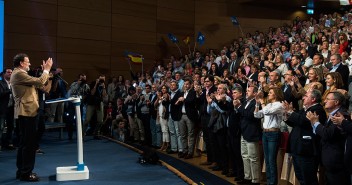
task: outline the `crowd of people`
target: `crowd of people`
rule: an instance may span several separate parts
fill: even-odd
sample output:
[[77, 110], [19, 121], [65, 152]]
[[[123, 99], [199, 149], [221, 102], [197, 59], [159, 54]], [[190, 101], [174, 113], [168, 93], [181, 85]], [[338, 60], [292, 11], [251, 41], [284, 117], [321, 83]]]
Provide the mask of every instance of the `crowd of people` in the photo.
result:
[[[199, 51], [180, 57], [171, 56], [167, 63], [159, 62], [145, 73], [132, 73], [132, 79], [126, 79], [121, 75], [108, 78], [103, 74], [89, 84], [85, 74], [79, 74], [77, 79], [70, 85], [63, 79], [61, 67], [50, 71], [51, 76], [45, 86], [38, 90], [44, 94], [38, 96], [44, 101], [42, 97], [55, 98], [74, 96], [80, 97], [82, 101], [81, 108], [85, 135], [93, 134], [97, 140], [101, 134], [111, 137], [123, 142], [133, 142], [157, 148], [170, 154], [177, 154], [179, 158], [189, 159], [198, 154], [197, 141], [201, 133], [206, 147], [207, 160], [199, 165], [208, 165], [213, 171], [222, 171], [223, 175], [234, 177], [237, 184], [259, 184], [261, 172], [261, 155], [259, 148], [263, 148], [267, 184], [278, 184], [278, 170], [277, 157], [279, 148], [283, 146], [292, 158], [295, 174], [300, 184], [314, 185], [324, 181], [331, 185], [350, 185], [352, 178], [352, 136], [351, 107], [352, 56], [351, 52], [352, 38], [352, 12], [322, 15], [317, 19], [301, 20], [298, 16], [291, 24], [276, 28], [270, 27], [267, 32], [256, 32], [234, 40], [229, 46], [224, 46], [218, 53], [213, 48], [204, 53]], [[64, 118], [65, 103], [59, 103], [48, 106], [40, 105], [39, 120], [53, 122], [66, 122], [70, 140], [73, 132], [74, 117]], [[0, 120], [3, 126], [8, 114], [1, 111], [13, 109], [13, 105], [10, 80], [12, 68], [5, 68], [2, 75], [1, 98]], [[8, 133], [2, 140], [2, 147], [11, 147], [11, 137]], [[11, 120], [6, 120], [7, 133], [12, 131]], [[66, 105], [67, 115], [74, 115], [73, 109]], [[317, 177], [318, 167], [325, 169], [323, 174]], [[284, 140], [283, 133], [289, 133], [288, 139]]]

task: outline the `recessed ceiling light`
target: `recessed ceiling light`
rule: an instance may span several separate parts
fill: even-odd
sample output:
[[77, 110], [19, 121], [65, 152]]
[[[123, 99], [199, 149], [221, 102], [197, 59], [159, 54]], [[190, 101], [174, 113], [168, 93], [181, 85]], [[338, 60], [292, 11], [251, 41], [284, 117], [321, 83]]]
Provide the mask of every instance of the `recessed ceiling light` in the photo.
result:
[[300, 6], [303, 8], [306, 8], [306, 6], [304, 5]]

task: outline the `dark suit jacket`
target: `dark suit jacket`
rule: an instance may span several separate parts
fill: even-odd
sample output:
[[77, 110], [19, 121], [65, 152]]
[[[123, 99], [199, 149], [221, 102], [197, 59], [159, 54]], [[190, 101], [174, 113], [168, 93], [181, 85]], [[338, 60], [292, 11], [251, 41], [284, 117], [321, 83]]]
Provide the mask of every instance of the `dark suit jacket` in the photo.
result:
[[345, 169], [344, 158], [345, 151], [346, 135], [342, 130], [332, 123], [331, 119], [324, 125], [321, 124], [317, 126], [316, 130], [316, 134], [320, 136], [321, 137], [322, 149], [322, 162], [325, 167], [326, 167], [327, 171], [340, 171], [343, 169]]
[[[302, 86], [304, 87], [304, 86], [306, 82], [306, 77], [304, 71], [302, 67], [302, 65], [298, 65], [300, 66], [296, 69], [297, 71], [298, 69], [301, 74], [301, 76], [298, 76], [299, 81]], [[289, 70], [290, 68], [290, 70], [294, 70], [292, 66], [290, 66]]]
[[341, 74], [344, 85], [343, 88], [344, 89], [348, 91], [348, 87], [349, 83], [348, 85], [349, 68], [345, 65], [343, 65], [342, 62], [336, 70], [336, 72], [339, 72]]
[[346, 131], [347, 137], [345, 153], [345, 157], [344, 159], [346, 167], [347, 168], [349, 169], [350, 174], [352, 174], [352, 140], [352, 122], [349, 120], [344, 120], [341, 125], [341, 129], [342, 128], [345, 133]]
[[[235, 74], [237, 71], [240, 65], [240, 60], [236, 59], [236, 60], [230, 62], [229, 65], [229, 69], [231, 73], [231, 74]], [[234, 66], [233, 64], [234, 62]]]
[[[180, 120], [182, 116], [182, 104], [180, 103], [177, 104], [179, 105], [175, 105], [175, 104], [179, 98], [183, 96], [183, 93], [179, 90], [177, 90], [176, 94], [174, 96], [170, 101], [170, 111], [171, 117], [173, 121], [180, 121]], [[171, 98], [171, 93], [170, 96]]]
[[240, 112], [241, 118], [240, 123], [242, 135], [245, 140], [249, 142], [258, 142], [260, 139], [262, 134], [261, 123], [261, 119], [258, 119], [254, 117], [254, 112], [256, 102], [254, 98], [245, 109], [247, 102], [246, 100], [238, 109], [239, 114]]
[[[8, 108], [8, 104], [10, 100], [10, 96], [11, 92], [6, 81], [3, 78], [0, 82], [0, 115], [6, 115], [7, 110]], [[12, 99], [11, 101], [13, 101]]]
[[316, 46], [309, 46], [307, 50], [308, 54], [310, 57], [311, 58], [313, 58], [316, 53], [318, 53], [317, 48]]
[[[186, 98], [185, 99], [183, 103], [185, 106], [186, 114], [190, 120], [191, 119], [194, 123], [197, 121], [198, 117], [197, 104], [197, 100], [196, 93], [192, 88], [188, 93]], [[184, 92], [182, 95], [183, 96]]]
[[252, 79], [252, 81], [258, 82], [258, 76], [259, 72], [258, 71], [256, 72], [252, 75], [250, 73], [249, 78], [250, 79]]
[[154, 105], [155, 102], [157, 98], [157, 95], [155, 94], [153, 95], [152, 93], [149, 97], [150, 103], [148, 107], [149, 107], [149, 112], [152, 118], [155, 119], [156, 119], [157, 113], [156, 109]]
[[226, 61], [224, 65], [223, 66], [222, 61], [219, 66], [219, 70], [220, 76], [222, 76], [225, 69], [228, 69], [229, 65]]
[[[239, 112], [234, 110], [234, 107], [232, 103], [230, 103], [229, 111], [228, 124], [228, 132], [229, 136], [234, 137], [240, 137], [241, 135], [241, 131], [240, 122], [241, 116]], [[246, 101], [243, 99], [241, 100], [242, 104]]]
[[[199, 103], [199, 108], [200, 116], [204, 115], [208, 115], [209, 117], [209, 114], [207, 112], [207, 107], [208, 103], [206, 99], [206, 89], [203, 89], [203, 91], [199, 98], [198, 97]], [[209, 95], [216, 92], [217, 90], [218, 89], [214, 86], [213, 86], [209, 89], [208, 93]]]
[[289, 103], [293, 102], [292, 103], [293, 107], [295, 110], [299, 110], [299, 107], [298, 103], [299, 99], [294, 97], [294, 95], [292, 93], [292, 89], [290, 85], [288, 84], [287, 83], [287, 87], [286, 91], [284, 91], [285, 89], [285, 85], [284, 83], [281, 87], [282, 90], [284, 95], [284, 100], [285, 100]]
[[[326, 119], [326, 114], [324, 109], [321, 104], [316, 104], [306, 110], [302, 109], [298, 112], [293, 112], [286, 122], [289, 126], [293, 127], [293, 128], [289, 136], [287, 151], [288, 153], [292, 153], [303, 156], [315, 156], [320, 155], [320, 138], [314, 134], [310, 121], [306, 117], [306, 112], [310, 111], [315, 112], [319, 115], [319, 119], [320, 123], [325, 123], [327, 118]], [[311, 136], [311, 139], [306, 138]], [[308, 136], [304, 138], [303, 136]]]

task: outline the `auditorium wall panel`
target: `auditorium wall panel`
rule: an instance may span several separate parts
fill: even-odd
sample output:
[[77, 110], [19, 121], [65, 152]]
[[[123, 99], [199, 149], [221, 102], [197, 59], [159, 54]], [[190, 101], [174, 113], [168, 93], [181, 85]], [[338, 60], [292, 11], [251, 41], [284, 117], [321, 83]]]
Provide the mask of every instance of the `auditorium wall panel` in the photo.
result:
[[24, 34], [18, 33], [8, 33], [6, 36], [5, 43], [3, 44], [7, 47], [4, 49], [19, 49], [31, 51], [55, 51], [56, 49], [56, 37], [49, 36], [33, 35]]
[[97, 69], [100, 73], [104, 72], [109, 71], [110, 65], [110, 56], [106, 55], [107, 56], [95, 55], [83, 54], [63, 53], [58, 53], [57, 56], [57, 62], [61, 65], [59, 66], [66, 69], [70, 69], [68, 68], [74, 69], [79, 67], [79, 70], [88, 70]]
[[102, 26], [106, 27], [110, 27], [111, 25], [111, 13], [109, 12], [103, 12], [95, 10], [78, 8], [77, 7], [73, 7], [59, 6], [58, 9], [58, 21], [62, 21], [74, 23], [78, 23], [92, 25]]
[[183, 11], [194, 12], [194, 8], [195, 4], [194, 1], [190, 0], [177, 0], [179, 1], [171, 0], [160, 0], [156, 3], [158, 3], [158, 7], [162, 9], [162, 8], [166, 8], [179, 10]]
[[5, 22], [4, 31], [10, 33], [18, 33], [31, 35], [35, 35], [52, 36], [56, 37], [57, 33], [57, 21], [51, 20], [36, 19], [34, 18], [22, 17], [10, 15], [8, 15], [6, 20]]
[[[155, 60], [167, 62], [171, 55], [180, 56], [179, 51], [175, 44], [170, 41], [166, 34], [173, 33], [179, 39], [178, 43], [183, 55], [189, 53], [189, 48], [182, 41], [185, 37], [190, 36], [190, 50], [194, 50], [194, 40], [199, 30], [204, 34], [206, 40], [203, 46], [197, 45], [196, 50], [206, 51], [210, 48], [219, 49], [225, 44], [229, 43], [232, 39], [241, 35], [239, 28], [232, 25], [229, 16], [237, 15], [244, 33], [257, 30], [266, 31], [269, 26], [280, 26], [290, 18], [297, 15], [292, 13], [286, 17], [289, 13], [278, 13], [284, 10], [274, 10], [268, 11], [268, 8], [256, 6], [250, 9], [244, 4], [239, 4], [240, 1], [216, 0], [127, 0], [13, 0], [5, 1], [5, 38], [4, 55], [5, 65], [12, 64], [12, 57], [19, 52], [28, 53], [35, 65], [39, 65], [41, 60], [50, 55], [65, 71], [65, 78], [75, 77], [78, 72], [83, 70], [87, 71], [88, 75], [96, 76], [103, 71], [107, 75], [111, 73], [120, 72], [129, 76], [129, 67], [124, 55], [125, 50], [142, 54], [145, 59], [145, 70], [154, 65]], [[141, 69], [140, 65], [131, 64], [136, 71]], [[71, 72], [75, 74], [66, 74]]]
[[5, 10], [4, 8], [5, 14], [5, 22], [6, 20], [6, 15], [14, 15], [18, 16], [34, 18], [41, 19], [53, 20], [57, 20], [57, 5], [54, 4], [42, 3], [35, 2], [23, 0], [7, 0], [9, 1], [5, 1]]
[[29, 1], [41, 3], [45, 3], [57, 5], [57, 2], [59, 1], [55, 0], [29, 0]]
[[155, 32], [153, 32], [141, 31], [128, 28], [112, 28], [112, 38], [111, 40], [115, 42], [128, 43], [142, 44], [146, 44], [155, 43], [156, 39], [156, 37]]
[[109, 42], [103, 41], [89, 40], [83, 39], [65, 38], [61, 38], [61, 37], [57, 39], [57, 52], [60, 53], [67, 53], [86, 54], [95, 55], [106, 56], [110, 56], [110, 51], [111, 43]]
[[58, 3], [59, 6], [63, 6], [72, 7], [78, 8], [86, 10], [94, 10], [104, 12], [111, 12], [111, 0], [59, 0]]
[[106, 27], [90, 25], [74, 23], [66, 22], [58, 22], [58, 31], [57, 36], [60, 37], [77, 38], [84, 39], [88, 39], [100, 41], [105, 41], [109, 42], [111, 39], [111, 29], [110, 27]]
[[157, 17], [158, 20], [164, 20], [177, 23], [189, 24], [193, 24], [194, 22], [194, 12], [192, 11], [184, 11], [175, 9], [167, 8], [158, 8]]
[[[152, 1], [128, 1], [116, 0], [112, 0], [112, 13], [115, 14], [129, 15], [131, 16], [142, 17], [151, 19], [155, 19], [156, 17], [157, 11], [156, 0]], [[151, 3], [151, 2], [155, 2], [156, 3]]]
[[142, 31], [152, 32], [155, 33], [156, 31], [156, 24], [157, 24], [155, 19], [146, 18], [142, 17], [138, 17], [129, 15], [116, 14], [112, 14], [112, 21], [111, 25], [115, 28], [130, 29]]

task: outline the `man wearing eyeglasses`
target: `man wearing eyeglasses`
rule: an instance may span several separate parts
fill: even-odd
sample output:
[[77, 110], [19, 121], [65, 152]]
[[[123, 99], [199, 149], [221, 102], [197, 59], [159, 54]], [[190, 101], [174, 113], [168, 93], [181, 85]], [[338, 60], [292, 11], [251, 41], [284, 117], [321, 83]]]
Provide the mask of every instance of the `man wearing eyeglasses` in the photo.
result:
[[341, 105], [345, 102], [345, 98], [343, 94], [337, 91], [333, 91], [328, 94], [324, 102], [325, 104], [324, 108], [328, 112], [329, 116], [327, 122], [323, 125], [319, 118], [321, 114], [310, 112], [307, 113], [307, 117], [310, 121], [312, 125], [314, 134], [321, 137], [322, 143], [321, 141], [322, 147], [321, 155], [322, 163], [326, 169], [327, 184], [350, 185], [350, 176], [344, 162], [344, 156], [346, 144], [346, 140], [347, 136], [345, 132], [338, 126], [333, 124], [332, 117], [338, 112], [344, 114], [345, 112]]
[[303, 97], [303, 106], [304, 108], [297, 112], [293, 112], [293, 106], [286, 101], [284, 105], [286, 113], [286, 124], [292, 127], [292, 130], [289, 137], [287, 148], [287, 152], [291, 154], [293, 159], [293, 163], [296, 176], [300, 183], [303, 184], [318, 185], [317, 174], [320, 156], [320, 143], [319, 137], [314, 136], [310, 122], [306, 117], [307, 111], [313, 112], [320, 115], [319, 120], [321, 123], [325, 123], [326, 119], [325, 111], [322, 105], [320, 104], [322, 95], [319, 90], [315, 89], [307, 92]]

